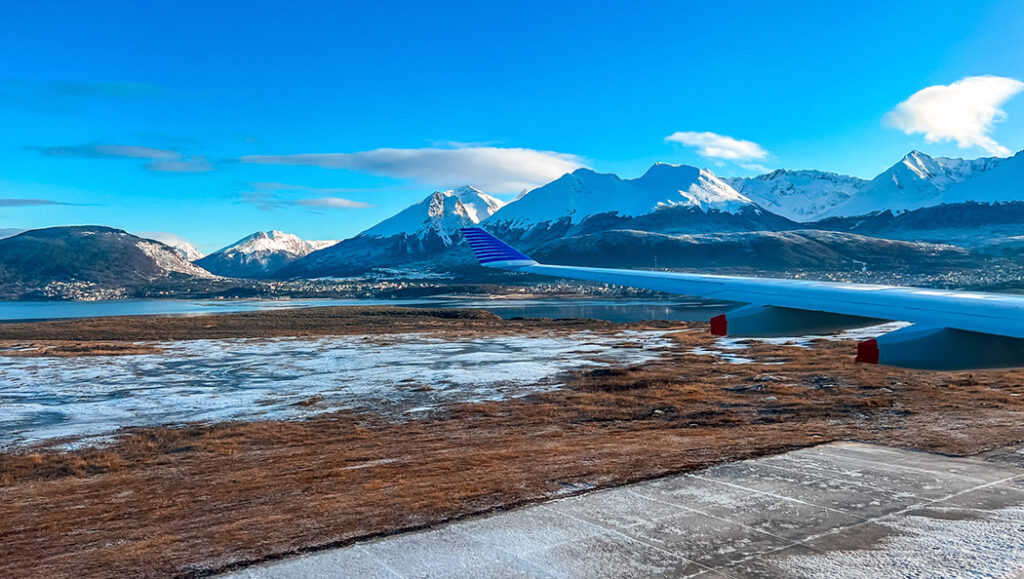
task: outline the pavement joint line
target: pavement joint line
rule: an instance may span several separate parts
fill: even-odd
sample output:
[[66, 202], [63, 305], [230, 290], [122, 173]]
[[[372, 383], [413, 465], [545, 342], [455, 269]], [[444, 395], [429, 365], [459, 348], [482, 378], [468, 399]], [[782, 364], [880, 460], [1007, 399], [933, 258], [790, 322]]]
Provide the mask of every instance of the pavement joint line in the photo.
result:
[[[627, 541], [647, 546], [667, 555], [672, 558], [688, 562], [703, 568], [704, 571], [709, 570], [714, 570], [712, 567], [705, 565], [662, 548], [658, 546], [627, 535], [614, 528], [600, 527], [607, 530], [604, 534], [615, 535]], [[559, 513], [584, 523], [593, 524], [578, 518], [570, 513]], [[553, 510], [542, 504], [540, 507], [554, 512]]]
[[734, 576], [728, 573], [728, 567], [740, 564], [775, 554], [795, 546], [800, 546], [805, 547], [813, 551], [822, 552], [799, 541], [795, 541], [790, 545], [781, 546], [762, 553], [755, 553], [712, 569], [717, 572], [722, 573], [734, 578]]
[[852, 516], [864, 520], [864, 518], [850, 512], [830, 507], [819, 505], [798, 499], [787, 497], [766, 491], [762, 491], [732, 483], [705, 478], [694, 474], [688, 475], [702, 480], [753, 492], [759, 494], [770, 496], [774, 498], [823, 509], [837, 513]]
[[[759, 464], [759, 466], [763, 466], [788, 473], [797, 474], [807, 474], [806, 472], [772, 464], [765, 462]], [[821, 475], [811, 475], [814, 477], [808, 481], [810, 483], [817, 482], [824, 479], [837, 481], [850, 482], [838, 478], [831, 474], [823, 474]], [[858, 471], [851, 471], [852, 473], [856, 473]], [[859, 485], [862, 486], [870, 486], [868, 485]]]
[[[542, 548], [525, 550], [523, 554], [529, 554], [578, 541], [584, 539], [606, 534], [607, 528], [597, 524], [548, 508], [544, 502], [539, 504], [524, 506], [519, 509], [508, 510], [503, 513], [526, 512], [534, 508], [543, 509], [557, 515], [568, 516], [587, 525], [595, 528], [596, 532], [580, 537], [549, 543]], [[470, 537], [478, 542], [491, 546], [499, 550], [503, 550], [501, 546], [497, 544], [491, 543], [475, 537]], [[509, 554], [514, 556], [514, 554], [504, 551]]]
[[[983, 479], [979, 479], [975, 477], [942, 471], [938, 471], [909, 466], [897, 463], [885, 464], [887, 463], [879, 463], [872, 461], [853, 457], [849, 457], [852, 461], [867, 463], [870, 465], [887, 467], [920, 473], [956, 477], [979, 482], [984, 482]], [[861, 469], [859, 469], [852, 472], [861, 472]]]
[[[951, 499], [957, 496], [1009, 481], [1020, 475], [1013, 476], [954, 493], [939, 499], [930, 500], [926, 499], [898, 511], [863, 520], [860, 522], [849, 525], [836, 527], [818, 535], [812, 535], [800, 541], [792, 541], [796, 545], [800, 545], [817, 552], [825, 552], [806, 543], [830, 535], [839, 533], [871, 523], [876, 523], [882, 519], [897, 516], [933, 504]], [[753, 554], [733, 562], [726, 565], [736, 565], [790, 548], [793, 545], [787, 545], [762, 553]], [[713, 569], [727, 574], [723, 567]], [[980, 509], [969, 509], [987, 512]]]
[[[526, 559], [524, 556], [541, 550], [529, 550], [519, 554], [513, 553], [501, 547], [474, 537], [462, 530], [456, 529], [456, 532], [477, 542], [483, 545], [491, 547], [500, 553], [505, 555], [519, 564], [530, 569], [530, 571], [535, 573], [543, 577], [554, 579], [554, 575], [546, 570], [542, 567]], [[572, 541], [558, 542], [559, 545], [567, 543]], [[462, 568], [473, 570], [469, 567], [465, 566]], [[588, 538], [597, 535], [587, 535]]]
[[[892, 492], [891, 490], [875, 485], [860, 481], [843, 479], [833, 475], [826, 475], [821, 478], [878, 491], [883, 492]], [[779, 466], [773, 465], [765, 465], [774, 469], [783, 470], [792, 473], [800, 473], [801, 471], [794, 470]], [[903, 491], [904, 492], [895, 493], [897, 496], [905, 494], [920, 499], [924, 498], [909, 492]], [[853, 474], [860, 474], [862, 471], [849, 471]], [[971, 481], [984, 482], [979, 479], [970, 478]]]
[[[803, 540], [800, 544], [811, 541], [845, 530], [855, 528], [872, 523], [884, 525], [883, 519], [904, 515], [916, 509], [924, 508], [937, 503], [945, 502], [958, 496], [993, 486], [999, 485], [1013, 480], [1021, 474], [1016, 474], [1012, 476], [953, 493], [949, 495], [936, 499], [925, 499], [921, 502], [906, 507], [900, 510], [870, 518], [858, 523], [844, 527], [835, 528], [820, 534], [810, 536]], [[804, 544], [804, 546], [814, 549], [812, 546]]]
[[[735, 576], [729, 573], [726, 566], [737, 564], [759, 558], [788, 549], [794, 546], [801, 546], [808, 547], [802, 541], [798, 541], [784, 537], [746, 525], [740, 522], [714, 515], [689, 507], [685, 507], [672, 502], [659, 499], [638, 494], [631, 490], [626, 491], [639, 497], [648, 499], [668, 505], [678, 507], [711, 518], [739, 526], [752, 531], [773, 537], [787, 543], [779, 547], [758, 553], [754, 553], [740, 559], [728, 563], [723, 566], [711, 567], [698, 563], [697, 564], [708, 568], [713, 571], [735, 578]], [[642, 524], [643, 523], [637, 523], [633, 526]]]
[[[770, 536], [779, 540], [791, 543], [785, 546], [787, 548], [795, 544], [799, 544], [799, 541], [780, 536], [745, 524], [744, 523], [708, 513], [692, 507], [685, 506], [665, 500], [652, 497], [647, 497], [630, 490], [628, 492], [642, 498], [646, 498], [656, 502], [676, 507], [714, 519], [738, 526], [759, 533]], [[643, 523], [636, 523], [638, 525]]]

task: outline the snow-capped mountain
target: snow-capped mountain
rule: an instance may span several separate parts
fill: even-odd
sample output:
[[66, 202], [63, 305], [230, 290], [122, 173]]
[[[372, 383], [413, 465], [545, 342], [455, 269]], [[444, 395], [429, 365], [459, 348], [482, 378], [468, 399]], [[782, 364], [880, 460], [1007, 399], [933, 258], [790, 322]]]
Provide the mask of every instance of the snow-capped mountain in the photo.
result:
[[459, 229], [478, 223], [489, 217], [505, 205], [503, 202], [469, 185], [455, 189], [446, 191], [436, 191], [422, 201], [406, 209], [363, 232], [359, 236], [383, 238], [401, 235], [422, 239], [431, 236], [436, 236], [449, 246], [459, 234]]
[[377, 267], [385, 267], [434, 256], [461, 242], [460, 228], [474, 225], [491, 216], [503, 206], [503, 202], [472, 187], [467, 186], [447, 191], [436, 191], [422, 200], [350, 239], [344, 240], [333, 246], [306, 256], [280, 271], [276, 277], [310, 276], [315, 277], [344, 275]]
[[865, 215], [875, 212], [889, 210], [897, 212], [943, 204], [943, 192], [959, 183], [974, 179], [1000, 165], [1003, 159], [993, 157], [970, 160], [929, 156], [918, 151], [912, 151], [897, 163], [873, 179], [845, 203], [836, 206], [824, 216], [843, 217]]
[[973, 168], [972, 176], [951, 184], [925, 207], [903, 211], [883, 211], [870, 215], [825, 219], [813, 225], [818, 228], [851, 231], [895, 239], [949, 242], [965, 247], [986, 246], [997, 242], [1002, 238], [1019, 236], [1024, 229], [1024, 151], [1008, 159], [963, 161], [961, 175]]
[[273, 230], [254, 233], [197, 261], [198, 265], [218, 275], [229, 277], [264, 277], [293, 261], [314, 251], [311, 244], [294, 235], [279, 231]]
[[208, 279], [216, 277], [181, 257], [176, 250], [160, 242], [135, 236], [124, 231], [102, 226], [72, 226], [31, 230], [0, 240], [0, 297], [7, 299], [38, 297], [77, 297], [77, 291], [137, 287], [170, 279]]
[[1002, 159], [996, 158], [975, 160], [974, 162], [991, 161], [983, 169], [974, 171], [969, 179], [964, 179], [948, 188], [941, 199], [943, 203], [949, 204], [970, 202], [989, 203], [1019, 202], [1024, 200], [1024, 149], [1010, 158]]
[[653, 165], [643, 176], [633, 179], [623, 179], [613, 174], [601, 174], [588, 169], [579, 169], [537, 189], [508, 204], [485, 222], [486, 226], [514, 240], [527, 239], [537, 240], [611, 229], [633, 229], [666, 233], [690, 233], [760, 229], [775, 229], [791, 225], [791, 221], [765, 211], [708, 170], [689, 166], [660, 163]]
[[855, 177], [814, 170], [790, 170], [780, 169], [770, 173], [750, 178], [729, 178], [723, 179], [738, 192], [769, 211], [797, 222], [810, 222], [821, 218], [834, 208], [847, 202], [867, 185], [869, 181]]
[[500, 210], [488, 223], [514, 229], [527, 229], [543, 224], [564, 221], [571, 224], [579, 224], [597, 215], [610, 214], [625, 217], [644, 215], [663, 208], [690, 207], [704, 212], [715, 211], [734, 213], [745, 207], [751, 206], [752, 202], [707, 170], [688, 166], [656, 163], [642, 176], [635, 179], [623, 179], [614, 174], [597, 172], [582, 168], [527, 193]]
[[134, 234], [147, 239], [158, 241], [178, 251], [181, 256], [188, 261], [192, 262], [200, 259], [205, 255], [184, 238], [175, 234], [163, 232], [135, 232]]

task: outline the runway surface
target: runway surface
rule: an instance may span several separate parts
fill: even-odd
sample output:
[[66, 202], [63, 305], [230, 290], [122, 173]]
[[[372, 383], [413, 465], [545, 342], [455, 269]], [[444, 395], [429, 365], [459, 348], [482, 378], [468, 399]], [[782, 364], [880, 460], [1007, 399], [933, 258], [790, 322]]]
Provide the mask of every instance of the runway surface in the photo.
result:
[[586, 494], [353, 545], [244, 569], [229, 576], [240, 578], [287, 578], [538, 577], [542, 578], [651, 577], [1024, 577], [1024, 453], [1010, 449], [984, 457], [958, 458], [855, 443], [835, 443]]

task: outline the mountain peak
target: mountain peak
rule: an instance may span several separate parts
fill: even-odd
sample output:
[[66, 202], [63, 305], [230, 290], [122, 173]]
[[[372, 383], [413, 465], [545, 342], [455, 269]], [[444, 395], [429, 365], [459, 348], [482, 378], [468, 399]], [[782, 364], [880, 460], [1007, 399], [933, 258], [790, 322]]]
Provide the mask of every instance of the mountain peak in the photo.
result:
[[502, 201], [468, 185], [445, 191], [436, 191], [421, 201], [359, 234], [359, 237], [375, 237], [384, 238], [401, 235], [416, 238], [423, 238], [436, 235], [447, 245], [451, 245], [453, 236], [463, 227], [474, 225], [489, 217], [505, 205]]
[[567, 220], [571, 224], [577, 224], [595, 215], [614, 214], [620, 217], [635, 217], [669, 207], [692, 207], [704, 212], [712, 210], [733, 213], [754, 204], [709, 171], [690, 166], [656, 162], [640, 177], [633, 179], [622, 179], [613, 173], [598, 173], [588, 169], [579, 169], [532, 191], [509, 204], [488, 221], [516, 228], [526, 228], [541, 224]]
[[300, 257], [305, 256], [316, 248], [295, 235], [278, 230], [268, 230], [255, 232], [197, 261], [197, 264], [216, 274], [231, 277], [261, 277]]
[[465, 185], [463, 186], [454, 188], [448, 191], [461, 198], [462, 196], [469, 195], [478, 195], [485, 194], [481, 190], [469, 185]]
[[835, 207], [828, 216], [858, 216], [888, 210], [899, 212], [937, 205], [945, 202], [944, 193], [947, 189], [965, 181], [980, 173], [987, 172], [1001, 163], [1002, 159], [988, 157], [969, 160], [959, 158], [935, 157], [914, 149], [898, 162], [872, 180], [846, 203]]
[[672, 164], [659, 162], [653, 165], [640, 177], [634, 181], [639, 184], [644, 184], [655, 187], [672, 187], [676, 185], [684, 185], [688, 186], [699, 178], [703, 170], [692, 166]]

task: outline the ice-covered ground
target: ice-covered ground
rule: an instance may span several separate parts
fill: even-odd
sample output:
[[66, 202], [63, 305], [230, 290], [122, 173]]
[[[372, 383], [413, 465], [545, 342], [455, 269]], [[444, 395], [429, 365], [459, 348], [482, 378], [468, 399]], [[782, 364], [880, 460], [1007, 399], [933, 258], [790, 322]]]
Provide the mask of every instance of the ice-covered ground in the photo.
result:
[[615, 363], [643, 363], [658, 357], [658, 350], [672, 345], [662, 332], [623, 331], [609, 336], [587, 332], [557, 336], [500, 336], [452, 341], [421, 335], [177, 341], [161, 345], [160, 354], [125, 356], [90, 356], [63, 358], [0, 357], [0, 448], [67, 436], [103, 436], [121, 427], [244, 419], [291, 419], [343, 408], [370, 410], [396, 416], [428, 410], [443, 402], [496, 400], [556, 387], [566, 371]]
[[950, 510], [948, 519], [926, 516], [909, 515], [880, 522], [895, 535], [884, 539], [872, 549], [839, 550], [822, 554], [811, 554], [795, 556], [783, 562], [792, 577], [829, 577], [837, 579], [871, 579], [879, 577], [973, 577], [981, 578], [1020, 577], [1024, 570], [1024, 507], [1012, 506], [989, 512], [979, 512], [966, 519], [963, 510]]

